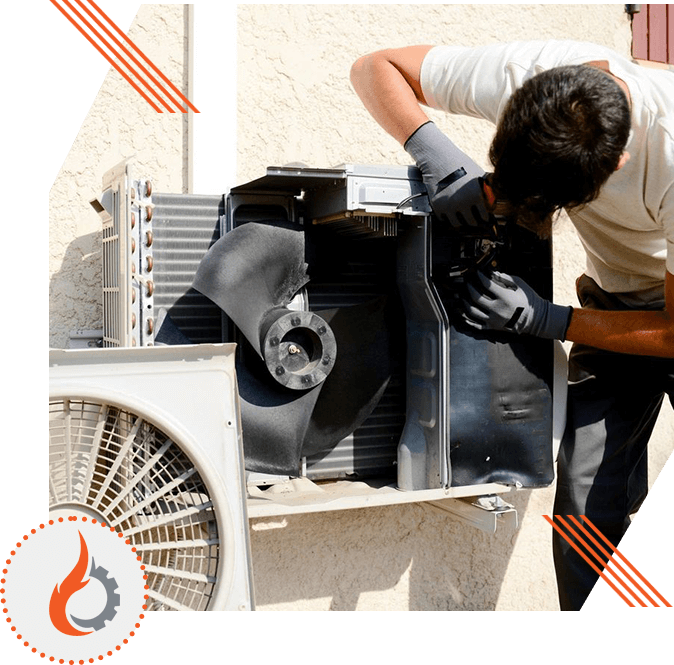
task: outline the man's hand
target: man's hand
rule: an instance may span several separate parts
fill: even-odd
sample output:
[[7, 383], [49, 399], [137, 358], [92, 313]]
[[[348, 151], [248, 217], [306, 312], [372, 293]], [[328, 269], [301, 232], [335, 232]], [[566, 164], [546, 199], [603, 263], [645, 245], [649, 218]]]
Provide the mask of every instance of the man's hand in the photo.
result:
[[404, 145], [405, 150], [412, 156], [421, 172], [428, 194], [431, 207], [435, 215], [443, 222], [451, 224], [454, 228], [487, 227], [490, 221], [490, 215], [483, 192], [482, 182], [485, 172], [453, 143], [433, 122], [429, 121], [418, 128], [407, 140]]
[[404, 146], [422, 172], [434, 213], [441, 219], [455, 226], [475, 227], [489, 221], [480, 181], [485, 172], [462, 152], [432, 123], [420, 105], [426, 105], [420, 81], [420, 72], [423, 61], [432, 45], [420, 45], [378, 51], [361, 57], [352, 66], [350, 77], [354, 89], [367, 109], [380, 126]]
[[572, 312], [572, 307], [556, 305], [542, 298], [520, 278], [494, 271], [488, 276], [482, 273], [477, 273], [481, 286], [480, 291], [468, 283], [469, 298], [464, 303], [464, 319], [466, 323], [480, 330], [488, 329], [533, 335], [544, 338], [564, 340]]

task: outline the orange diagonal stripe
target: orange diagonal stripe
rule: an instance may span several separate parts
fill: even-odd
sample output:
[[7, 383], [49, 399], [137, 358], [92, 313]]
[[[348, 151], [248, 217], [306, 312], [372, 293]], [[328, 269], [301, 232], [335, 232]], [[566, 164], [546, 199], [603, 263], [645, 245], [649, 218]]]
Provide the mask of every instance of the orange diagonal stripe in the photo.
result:
[[[609, 561], [604, 561], [589, 545], [578, 532], [577, 532], [566, 522], [562, 516], [556, 515], [556, 519], [566, 528], [570, 535], [576, 538], [576, 541], [583, 545], [587, 551], [591, 553], [600, 563], [605, 571], [612, 575], [642, 607], [647, 607], [647, 605], [627, 583], [619, 577], [615, 571], [607, 567], [611, 559], [609, 554], [599, 546], [607, 557]], [[570, 514], [568, 517], [573, 518]]]
[[554, 522], [549, 516], [545, 515], [543, 516], [549, 523], [574, 549], [593, 569], [600, 577], [606, 581], [609, 585], [630, 607], [634, 607], [634, 605], [611, 581], [577, 546]]
[[[185, 113], [189, 112], [181, 104], [124, 45], [92, 11], [83, 2], [75, 1], [83, 10], [110, 39], [109, 41], [69, 0], [62, 1], [79, 21], [88, 28], [90, 32], [113, 56], [107, 54], [99, 45], [68, 12], [64, 7], [54, 0], [49, 0], [61, 13], [87, 40], [134, 88], [159, 114], [163, 112], [119, 66], [115, 60], [124, 65], [133, 76], [171, 113], [175, 113], [174, 109], [143, 77], [143, 73], [171, 101], [180, 112]], [[99, 6], [91, 2], [96, 11], [110, 23], [110, 27], [124, 40], [130, 44], [150, 66], [193, 111], [200, 113], [178, 89], [126, 35]], [[127, 55], [133, 61], [138, 71], [123, 57], [119, 51]], [[115, 49], [115, 43], [120, 50]]]
[[[134, 76], [152, 93], [167, 110], [170, 114], [176, 112], [171, 108], [142, 76], [126, 61], [116, 49], [114, 44], [106, 39], [75, 7], [69, 0], [63, 0], [70, 10], [89, 30], [107, 50], [121, 62], [129, 71]], [[79, 1], [77, 4], [96, 22], [96, 25], [104, 31], [106, 35], [115, 41], [116, 45], [133, 60], [135, 59], [115, 36], [95, 17], [90, 9]], [[179, 106], [180, 110], [184, 112], [183, 108]]]
[[[187, 112], [180, 104], [165, 88], [147, 69], [110, 31], [90, 9], [80, 0], [74, 0], [110, 39], [114, 42], [135, 65], [144, 73], [181, 112]], [[146, 86], [171, 113], [175, 112], [170, 105], [165, 102], [158, 93], [153, 90], [149, 84], [145, 83]], [[105, 39], [101, 39], [105, 44]], [[127, 67], [131, 68], [127, 62]]]
[[49, 0], [78, 30], [120, 74], [156, 111], [160, 113], [163, 112], [150, 99], [132, 80], [119, 66], [73, 19], [61, 6], [59, 6], [55, 0]]
[[[609, 564], [611, 564], [623, 574], [654, 607], [658, 607], [657, 603], [641, 586], [616, 560], [592, 535], [580, 522], [574, 515], [567, 516], [572, 520], [585, 535], [607, 558], [606, 568], [610, 571]], [[635, 596], [634, 592], [630, 592]]]
[[171, 113], [175, 112], [156, 92], [133, 71], [133, 68], [128, 65], [120, 55], [82, 15], [78, 10], [73, 7], [69, 0], [61, 0], [73, 13], [89, 30], [98, 40], [99, 44], [101, 44], [114, 54], [117, 59], [130, 70], [132, 74], [136, 76], [142, 84], [146, 87], [149, 92], [157, 98]]
[[584, 520], [599, 536], [622, 561], [627, 564], [630, 568], [667, 607], [673, 607], [653, 586], [619, 551], [619, 550], [612, 545], [608, 540], [586, 516], [581, 516]]
[[117, 27], [114, 23], [93, 0], [89, 0], [89, 3], [110, 25], [145, 61], [174, 91], [187, 105], [191, 109], [198, 114], [199, 112], [185, 96], [180, 91], [125, 34], [121, 29]]

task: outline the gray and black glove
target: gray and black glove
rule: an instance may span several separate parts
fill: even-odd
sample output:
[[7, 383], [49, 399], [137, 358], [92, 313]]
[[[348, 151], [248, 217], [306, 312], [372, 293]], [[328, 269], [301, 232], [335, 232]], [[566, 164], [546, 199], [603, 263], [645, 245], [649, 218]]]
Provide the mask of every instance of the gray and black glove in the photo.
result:
[[556, 305], [541, 297], [519, 277], [513, 277], [504, 273], [494, 271], [488, 275], [478, 272], [477, 274], [482, 286], [481, 291], [467, 283], [469, 297], [464, 303], [464, 319], [466, 323], [480, 330], [487, 329], [534, 335], [541, 338], [565, 340], [573, 307]]
[[441, 220], [457, 228], [465, 228], [487, 226], [490, 221], [490, 214], [487, 208], [482, 187], [482, 180], [486, 172], [454, 145], [454, 143], [430, 120], [418, 128], [405, 142], [404, 148], [415, 161], [422, 174], [433, 213]]

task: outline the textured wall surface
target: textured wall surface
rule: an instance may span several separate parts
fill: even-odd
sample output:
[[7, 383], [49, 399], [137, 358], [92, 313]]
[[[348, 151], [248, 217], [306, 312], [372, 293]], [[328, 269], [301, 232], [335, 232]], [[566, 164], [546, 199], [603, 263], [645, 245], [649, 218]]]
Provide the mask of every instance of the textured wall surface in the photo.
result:
[[[62, 348], [67, 346], [70, 330], [102, 328], [101, 290], [101, 220], [88, 202], [100, 195], [103, 174], [124, 159], [132, 157], [142, 175], [151, 174], [157, 191], [183, 192], [186, 181], [186, 116], [179, 113], [157, 113], [116, 71], [111, 70], [105, 79], [51, 189], [50, 196], [50, 347]], [[130, 38], [175, 85], [184, 90], [186, 34], [184, 5], [143, 5], [128, 32]], [[83, 38], [73, 30], [73, 39]], [[92, 57], [98, 56], [92, 49]]]
[[[406, 153], [373, 122], [349, 85], [350, 64], [360, 55], [375, 49], [417, 43], [450, 43], [475, 45], [496, 41], [539, 38], [569, 38], [599, 42], [628, 55], [630, 48], [629, 22], [621, 5], [239, 5], [238, 10], [238, 182], [263, 175], [265, 167], [299, 161], [321, 168], [342, 163], [409, 163]], [[547, 526], [541, 516], [552, 509], [553, 488], [518, 493], [508, 499], [519, 509], [519, 530], [501, 529], [493, 537], [463, 525], [430, 505], [418, 504], [251, 521], [251, 531], [258, 609], [268, 610], [556, 610], [557, 605]], [[99, 194], [103, 172], [133, 154], [137, 165], [155, 180], [155, 191], [178, 192], [186, 190], [186, 121], [180, 114], [158, 114], [113, 71], [107, 77], [51, 191], [50, 248], [50, 346], [64, 347], [70, 330], [101, 327], [100, 220], [87, 202]], [[183, 5], [142, 5], [129, 34], [176, 84], [183, 82], [185, 53], [185, 10]], [[583, 267], [582, 250], [568, 222], [561, 219], [555, 241], [556, 301], [574, 304], [573, 281]], [[463, 148], [486, 167], [486, 151], [493, 129], [485, 122], [433, 115], [434, 120]], [[651, 446], [654, 474], [671, 453], [674, 427], [669, 406]]]

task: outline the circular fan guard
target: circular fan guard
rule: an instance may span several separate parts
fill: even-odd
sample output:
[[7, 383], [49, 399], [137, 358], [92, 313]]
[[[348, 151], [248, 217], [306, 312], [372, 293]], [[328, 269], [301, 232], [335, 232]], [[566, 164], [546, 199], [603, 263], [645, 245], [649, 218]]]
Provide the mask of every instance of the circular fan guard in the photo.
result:
[[161, 429], [129, 410], [95, 400], [65, 399], [50, 400], [49, 447], [50, 513], [69, 511], [97, 518], [124, 533], [131, 541], [146, 568], [150, 610], [207, 610], [214, 596], [221, 556], [219, 525], [213, 501], [202, 477], [186, 453]]

